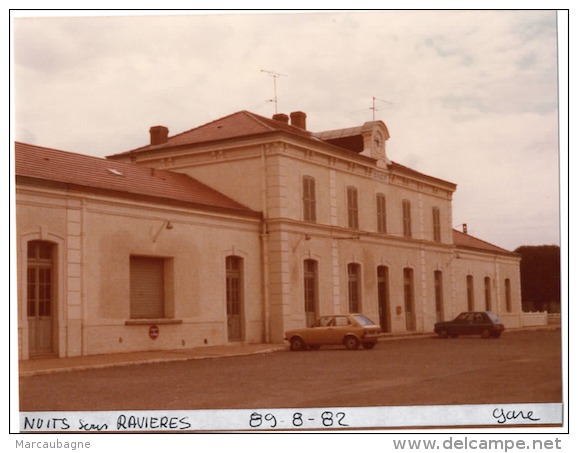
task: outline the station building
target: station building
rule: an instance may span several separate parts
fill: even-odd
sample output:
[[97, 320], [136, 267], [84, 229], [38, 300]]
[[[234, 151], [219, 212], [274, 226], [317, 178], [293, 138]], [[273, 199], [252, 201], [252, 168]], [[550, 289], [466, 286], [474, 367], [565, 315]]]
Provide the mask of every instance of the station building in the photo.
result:
[[371, 121], [356, 127], [320, 132], [308, 132], [305, 113], [277, 114], [270, 119], [247, 111], [241, 111], [172, 136], [164, 125], [150, 127], [148, 144], [104, 159], [20, 143], [15, 143], [19, 358], [53, 355], [61, 357], [147, 350], [167, 350], [236, 343], [282, 343], [285, 330], [310, 325], [321, 314], [362, 312], [381, 325], [384, 332], [432, 332], [435, 321], [451, 319], [465, 310], [493, 310], [509, 328], [521, 325], [520, 256], [452, 228], [452, 200], [456, 184], [412, 170], [389, 159], [385, 146], [390, 134], [383, 121]]

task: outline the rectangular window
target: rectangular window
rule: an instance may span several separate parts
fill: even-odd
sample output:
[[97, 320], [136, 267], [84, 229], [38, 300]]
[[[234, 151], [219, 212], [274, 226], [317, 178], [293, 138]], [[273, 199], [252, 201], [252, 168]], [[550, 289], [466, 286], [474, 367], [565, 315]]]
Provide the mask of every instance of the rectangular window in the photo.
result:
[[377, 231], [380, 233], [387, 233], [386, 212], [386, 198], [384, 194], [377, 194], [376, 199], [377, 226]]
[[358, 194], [356, 188], [351, 186], [347, 188], [347, 198], [348, 220], [348, 227], [350, 228], [359, 229], [358, 206]]
[[303, 179], [303, 217], [304, 221], [312, 222], [316, 222], [316, 195], [315, 178], [306, 175]]
[[359, 313], [361, 308], [360, 293], [360, 264], [350, 263], [348, 266], [348, 289], [349, 309], [350, 313]]
[[484, 281], [485, 299], [485, 306], [487, 311], [489, 311], [492, 309], [491, 292], [491, 278], [489, 277], [485, 277]]
[[433, 240], [437, 242], [441, 242], [441, 231], [440, 212], [439, 208], [435, 207], [434, 207], [432, 211], [433, 223]]
[[511, 282], [509, 278], [505, 278], [505, 294], [506, 308], [507, 312], [511, 312], [512, 310], [512, 305], [511, 286]]
[[133, 319], [146, 319], [161, 318], [165, 317], [165, 287], [164, 274], [165, 260], [161, 258], [134, 256], [130, 256], [130, 317]]
[[409, 200], [402, 200], [402, 209], [403, 231], [403, 237], [412, 237], [412, 229], [411, 208], [411, 204]]
[[474, 311], [475, 307], [474, 300], [474, 283], [473, 276], [468, 274], [467, 279], [467, 295], [468, 311]]

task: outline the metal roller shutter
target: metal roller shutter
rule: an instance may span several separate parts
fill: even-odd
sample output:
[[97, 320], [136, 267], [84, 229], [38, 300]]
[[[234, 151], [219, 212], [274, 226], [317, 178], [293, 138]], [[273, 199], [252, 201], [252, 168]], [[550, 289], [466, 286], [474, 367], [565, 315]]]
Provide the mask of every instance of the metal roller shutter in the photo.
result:
[[165, 316], [164, 309], [164, 259], [145, 257], [133, 257], [130, 258], [130, 314], [131, 318], [161, 318]]

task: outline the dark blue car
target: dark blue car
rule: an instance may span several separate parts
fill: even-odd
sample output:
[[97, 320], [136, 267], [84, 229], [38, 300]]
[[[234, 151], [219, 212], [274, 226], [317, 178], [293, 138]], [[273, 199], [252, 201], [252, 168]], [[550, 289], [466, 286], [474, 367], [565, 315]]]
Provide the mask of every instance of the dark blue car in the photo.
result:
[[436, 323], [434, 327], [434, 331], [440, 338], [457, 337], [460, 335], [479, 335], [483, 338], [499, 338], [505, 328], [502, 322], [495, 313], [487, 310], [482, 312], [464, 312], [457, 316], [454, 320]]

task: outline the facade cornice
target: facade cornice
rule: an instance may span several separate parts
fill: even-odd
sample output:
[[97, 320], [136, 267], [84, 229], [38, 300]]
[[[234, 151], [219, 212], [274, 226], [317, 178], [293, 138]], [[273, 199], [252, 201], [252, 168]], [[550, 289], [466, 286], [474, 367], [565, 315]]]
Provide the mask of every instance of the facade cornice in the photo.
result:
[[404, 246], [413, 249], [417, 247], [425, 248], [442, 252], [451, 252], [456, 248], [455, 244], [432, 241], [418, 238], [409, 238], [399, 235], [380, 233], [373, 231], [352, 229], [335, 225], [305, 222], [287, 218], [274, 218], [272, 219], [266, 219], [267, 227], [269, 232], [280, 231], [296, 234], [307, 235], [312, 238], [330, 239], [360, 241], [379, 244], [394, 243], [398, 246]]
[[312, 145], [311, 140], [282, 131], [274, 131], [266, 134], [260, 134], [253, 138], [229, 139], [192, 145], [184, 145], [172, 148], [163, 148], [163, 154], [157, 153], [148, 157], [139, 154], [138, 163], [176, 171], [195, 165], [209, 165], [215, 162], [231, 162], [259, 157], [264, 149], [266, 156], [283, 155], [306, 162], [353, 174], [418, 192], [423, 192], [450, 200], [456, 188], [455, 184], [424, 174], [392, 162], [388, 167], [377, 166], [377, 160], [321, 141]]

